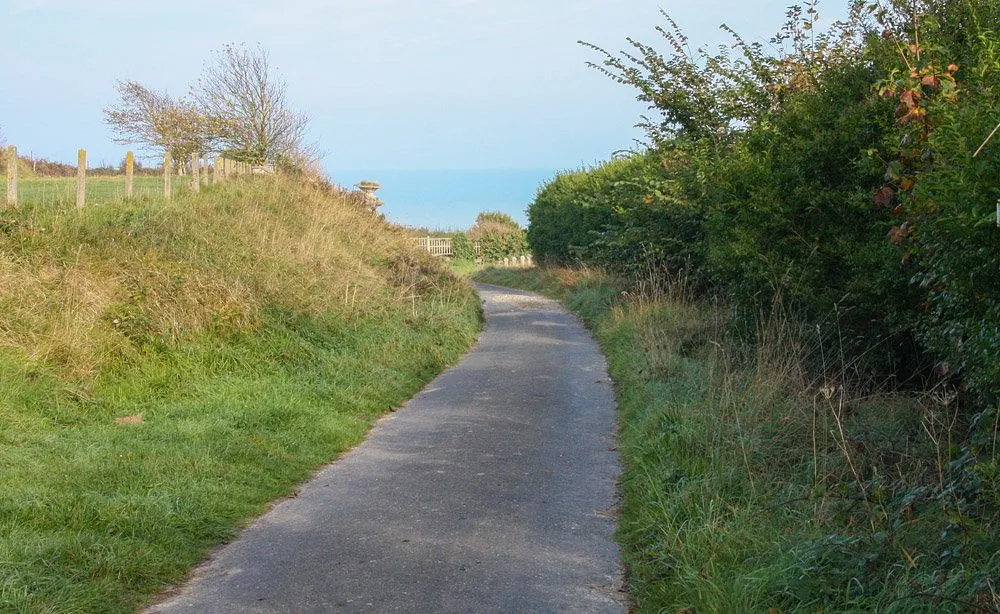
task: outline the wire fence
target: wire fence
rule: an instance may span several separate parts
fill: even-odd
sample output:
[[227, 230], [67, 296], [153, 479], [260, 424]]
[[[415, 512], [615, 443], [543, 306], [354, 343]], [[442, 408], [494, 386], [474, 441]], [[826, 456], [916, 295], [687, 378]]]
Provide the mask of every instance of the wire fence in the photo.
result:
[[6, 207], [15, 208], [22, 204], [50, 204], [74, 202], [78, 208], [93, 204], [122, 201], [127, 199], [161, 197], [170, 200], [177, 192], [187, 189], [197, 192], [204, 185], [221, 182], [236, 176], [258, 172], [263, 168], [217, 156], [212, 160], [192, 153], [189, 160], [176, 164], [168, 151], [165, 155], [162, 170], [156, 175], [142, 174], [136, 176], [133, 151], [127, 153], [122, 174], [115, 176], [104, 175], [88, 177], [86, 149], [79, 149], [75, 177], [21, 177], [21, 167], [24, 161], [18, 157], [16, 146], [9, 146], [3, 154], [6, 170], [5, 176], [0, 179], [0, 194], [6, 194]]

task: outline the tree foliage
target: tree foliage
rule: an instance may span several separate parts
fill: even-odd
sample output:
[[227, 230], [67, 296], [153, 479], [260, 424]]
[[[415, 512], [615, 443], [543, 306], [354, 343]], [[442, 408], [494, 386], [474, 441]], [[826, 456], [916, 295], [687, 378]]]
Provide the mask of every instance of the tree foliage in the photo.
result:
[[300, 171], [315, 167], [316, 153], [314, 146], [304, 141], [308, 118], [291, 108], [286, 97], [287, 84], [275, 74], [266, 51], [262, 47], [248, 48], [242, 45], [229, 44], [219, 51], [214, 63], [207, 65], [202, 76], [191, 89], [190, 99], [176, 98], [131, 80], [117, 82], [118, 101], [104, 109], [105, 119], [115, 134], [115, 142], [140, 145], [143, 149], [158, 152], [171, 151], [175, 159], [185, 160], [193, 153], [222, 153], [231, 159], [257, 164], [269, 163], [283, 169]]
[[168, 93], [155, 91], [135, 81], [118, 81], [116, 89], [119, 95], [119, 102], [104, 109], [105, 121], [116, 135], [115, 141], [124, 144], [135, 144], [146, 150], [161, 152], [170, 150], [175, 159], [184, 160], [192, 154], [211, 150], [220, 130], [219, 122], [197, 110], [195, 106], [181, 98], [173, 99]]
[[266, 163], [278, 163], [283, 159], [297, 159], [308, 149], [304, 141], [309, 118], [290, 107], [286, 97], [287, 86], [271, 66], [268, 52], [261, 47], [249, 48], [243, 45], [227, 44], [217, 55], [214, 63], [208, 64], [192, 90], [192, 97], [201, 113], [216, 120], [221, 128], [220, 138], [231, 158], [257, 164]]

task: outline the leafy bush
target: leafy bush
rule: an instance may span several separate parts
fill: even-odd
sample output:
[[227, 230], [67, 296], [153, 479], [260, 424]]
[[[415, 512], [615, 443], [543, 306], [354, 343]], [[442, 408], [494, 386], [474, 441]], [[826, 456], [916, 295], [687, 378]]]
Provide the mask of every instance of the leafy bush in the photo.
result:
[[494, 262], [506, 258], [519, 256], [525, 254], [528, 246], [525, 232], [515, 220], [508, 215], [500, 212], [482, 212], [477, 216], [477, 220], [468, 233], [468, 238], [480, 244], [483, 259], [487, 262]]
[[689, 171], [689, 166], [683, 158], [665, 153], [647, 152], [618, 158], [589, 170], [561, 175], [540, 190], [538, 197], [529, 208], [529, 243], [537, 259], [550, 262], [583, 262], [630, 274], [641, 274], [652, 266], [676, 272], [689, 269], [701, 270], [704, 265], [707, 247], [703, 215], [679, 189], [678, 175]]
[[459, 232], [452, 235], [452, 251], [454, 260], [471, 261], [475, 260], [476, 256], [474, 245], [469, 239], [467, 234], [463, 232]]

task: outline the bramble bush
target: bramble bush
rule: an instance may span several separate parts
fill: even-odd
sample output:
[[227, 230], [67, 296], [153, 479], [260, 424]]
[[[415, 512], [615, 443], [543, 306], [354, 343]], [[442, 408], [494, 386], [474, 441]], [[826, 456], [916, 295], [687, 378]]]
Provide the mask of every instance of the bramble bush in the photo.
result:
[[897, 102], [897, 130], [890, 137], [897, 151], [885, 174], [889, 182], [877, 195], [879, 205], [891, 211], [895, 221], [890, 237], [901, 251], [905, 268], [921, 295], [916, 329], [924, 346], [940, 361], [939, 370], [957, 376], [980, 405], [995, 405], [1000, 397], [1000, 236], [994, 206], [1000, 196], [1000, 143], [987, 139], [998, 123], [995, 110], [1000, 102], [1000, 9], [995, 1], [977, 0], [966, 2], [951, 1], [923, 4], [919, 18], [920, 29], [893, 27], [892, 14], [879, 15], [889, 35], [899, 43], [898, 64], [878, 86], [879, 92]]

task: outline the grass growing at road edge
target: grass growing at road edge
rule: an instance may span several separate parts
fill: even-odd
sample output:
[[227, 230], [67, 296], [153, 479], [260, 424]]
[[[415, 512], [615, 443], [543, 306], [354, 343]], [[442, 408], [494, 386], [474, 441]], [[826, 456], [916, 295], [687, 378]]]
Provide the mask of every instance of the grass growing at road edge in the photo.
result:
[[585, 319], [607, 356], [619, 403], [623, 501], [618, 534], [628, 572], [629, 591], [638, 612], [766, 612], [777, 611], [1000, 612], [998, 519], [997, 421], [972, 426], [970, 435], [954, 422], [953, 398], [942, 388], [919, 394], [889, 394], [864, 379], [778, 305], [761, 315], [753, 342], [732, 337], [724, 306], [693, 302], [683, 286], [658, 279], [623, 282], [595, 270], [543, 269], [517, 270], [486, 269], [473, 277], [477, 281], [540, 291], [562, 300]]
[[334, 193], [278, 178], [242, 180], [178, 198], [170, 204], [155, 200], [90, 207], [79, 213], [70, 204], [34, 204], [0, 214], [0, 477], [0, 610], [19, 612], [132, 612], [157, 591], [178, 580], [214, 545], [232, 537], [240, 525], [265, 510], [268, 502], [293, 491], [315, 469], [357, 443], [376, 418], [410, 397], [435, 374], [458, 359], [475, 339], [481, 318], [471, 288], [413, 249], [404, 234]]

